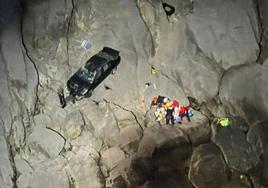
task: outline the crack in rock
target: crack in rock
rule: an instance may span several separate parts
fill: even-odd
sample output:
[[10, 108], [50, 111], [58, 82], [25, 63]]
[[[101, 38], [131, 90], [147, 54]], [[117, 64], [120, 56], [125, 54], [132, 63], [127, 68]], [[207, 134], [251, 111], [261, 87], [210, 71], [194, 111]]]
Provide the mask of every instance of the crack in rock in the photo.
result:
[[34, 171], [34, 167], [31, 165], [29, 161], [24, 158], [21, 159], [26, 162], [30, 168]]
[[[139, 11], [140, 16], [143, 21], [146, 28], [149, 34], [151, 40], [152, 50], [150, 55], [153, 57], [155, 56], [156, 52], [156, 47], [157, 45], [155, 43], [154, 38], [149, 26], [148, 25], [145, 20], [141, 12], [139, 5], [139, 0], [136, 0], [135, 2], [136, 6]], [[151, 4], [148, 0], [148, 4], [149, 2], [152, 6], [154, 4]]]
[[34, 106], [33, 116], [38, 114], [39, 113], [38, 104], [39, 100], [38, 91], [40, 83], [40, 76], [38, 71], [37, 66], [35, 62], [31, 57], [28, 52], [27, 46], [26, 46], [23, 33], [23, 16], [21, 16], [20, 21], [20, 30], [21, 42], [23, 47], [25, 51], [26, 52], [24, 52], [27, 57], [33, 65], [37, 75], [37, 83], [35, 91], [35, 95], [36, 99]]
[[123, 110], [128, 112], [132, 114], [136, 122], [139, 126], [141, 130], [141, 140], [143, 137], [144, 133], [144, 129], [140, 122], [138, 120], [136, 114], [132, 111], [128, 109], [127, 109], [124, 107], [113, 102], [111, 102], [107, 100], [104, 98], [102, 99], [107, 103], [112, 104], [118, 107]]
[[[17, 172], [16, 165], [15, 167], [14, 155], [11, 142], [12, 131], [11, 130], [9, 134], [7, 138], [6, 136], [6, 131], [5, 127], [4, 123], [5, 124], [3, 119], [1, 115], [0, 117], [3, 127], [3, 134], [4, 132], [3, 136], [6, 141], [9, 157], [10, 164], [12, 168], [13, 172], [13, 177], [11, 177], [11, 181], [13, 182], [13, 186], [11, 187], [16, 188], [17, 188], [17, 176], [18, 178]], [[1, 175], [2, 177], [2, 174]]]
[[[67, 141], [67, 140], [62, 134], [55, 130], [49, 127], [46, 127], [46, 129], [48, 129], [56, 133], [62, 138], [64, 139], [64, 145], [59, 153], [59, 155], [63, 156], [63, 153], [66, 152], [66, 148], [65, 148]], [[73, 149], [72, 148], [72, 147], [71, 143], [68, 142], [69, 146], [70, 145], [70, 149], [69, 150]]]
[[82, 118], [83, 124], [82, 128], [81, 126], [81, 131], [79, 135], [77, 137], [81, 136], [86, 126], [86, 121], [83, 113], [79, 110], [79, 112]]
[[259, 50], [259, 52], [257, 56], [256, 62], [261, 64], [263, 63], [261, 59], [262, 51], [263, 43], [262, 45], [263, 41], [264, 33], [264, 29], [261, 17], [261, 13], [259, 5], [259, 0], [256, 0], [255, 3], [257, 15], [257, 19], [259, 23], [260, 38], [258, 42]]
[[75, 9], [75, 5], [74, 0], [71, 0], [72, 8], [70, 16], [67, 25], [68, 23], [67, 28], [66, 34], [66, 38], [67, 46], [66, 44], [67, 59], [68, 67], [70, 68], [69, 58], [70, 60], [69, 53], [69, 39], [70, 27], [73, 16]]
[[102, 183], [104, 183], [104, 187], [106, 187], [106, 183], [105, 179], [107, 178], [101, 168], [101, 156], [100, 151], [96, 151], [98, 155], [98, 158], [97, 159], [92, 156], [91, 154], [89, 155], [91, 159], [93, 159], [98, 167], [100, 174], [101, 177], [99, 178], [103, 178], [104, 182]]
[[255, 187], [252, 179], [249, 174], [244, 174], [247, 178], [247, 179], [250, 184], [250, 188], [254, 188]]
[[[7, 147], [9, 151], [9, 159], [11, 166], [13, 170], [13, 177], [11, 177], [11, 179], [13, 183], [13, 188], [17, 188], [17, 177], [18, 179], [17, 169], [15, 165], [15, 162], [14, 158], [15, 150], [14, 152], [12, 143], [14, 143], [13, 130], [11, 125], [11, 127], [9, 135], [6, 138], [6, 132], [3, 119], [1, 118], [3, 125], [4, 135], [7, 145]], [[13, 126], [13, 123], [12, 124]]]
[[10, 153], [9, 160], [10, 158], [12, 168], [14, 173], [12, 178], [11, 178], [13, 182], [13, 188], [17, 188], [17, 177], [18, 179], [17, 171], [17, 167], [16, 169], [14, 158], [14, 154], [12, 150], [12, 145], [9, 145], [9, 155]]
[[69, 188], [76, 188], [77, 186], [76, 187], [77, 184], [75, 179], [70, 173], [66, 172], [68, 179], [69, 184]]

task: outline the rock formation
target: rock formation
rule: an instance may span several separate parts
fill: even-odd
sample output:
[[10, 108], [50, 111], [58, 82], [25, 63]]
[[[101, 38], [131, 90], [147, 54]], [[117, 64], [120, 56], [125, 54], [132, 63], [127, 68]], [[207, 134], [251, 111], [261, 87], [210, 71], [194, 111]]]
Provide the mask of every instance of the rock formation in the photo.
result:
[[[268, 4], [266, 0], [227, 0], [223, 2], [219, 0], [135, 0], [74, 0], [20, 1], [12, 0], [8, 2], [0, 2], [0, 79], [1, 83], [0, 104], [0, 187], [6, 188], [17, 187], [75, 188], [130, 187], [155, 188], [172, 187], [268, 187], [268, 141], [266, 136], [268, 107], [268, 59], [268, 16], [267, 12]], [[91, 97], [73, 103], [69, 102], [65, 108], [61, 108], [58, 96], [59, 89], [63, 89], [67, 95], [66, 81], [92, 56], [104, 47], [109, 46], [120, 51], [121, 61], [115, 74], [108, 77], [95, 89]], [[156, 122], [153, 113], [149, 108], [151, 97], [162, 95], [178, 100], [182, 104], [188, 104], [190, 99], [195, 101], [196, 108], [191, 122], [184, 122], [174, 127]], [[216, 118], [225, 116], [230, 117], [231, 123], [229, 127], [221, 127], [215, 123]], [[175, 8], [174, 14], [167, 16], [163, 6], [163, 1]], [[84, 40], [89, 40], [93, 47], [86, 50], [81, 45]], [[157, 75], [151, 75], [151, 66], [157, 68]], [[140, 107], [143, 99], [144, 106]]]

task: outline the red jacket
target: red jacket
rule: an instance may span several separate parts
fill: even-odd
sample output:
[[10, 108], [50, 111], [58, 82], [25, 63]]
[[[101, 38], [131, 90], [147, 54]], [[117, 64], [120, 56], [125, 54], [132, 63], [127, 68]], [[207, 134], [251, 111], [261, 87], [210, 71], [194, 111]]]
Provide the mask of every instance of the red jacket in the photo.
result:
[[179, 105], [178, 101], [174, 100], [171, 101], [171, 106], [173, 109], [179, 106]]
[[186, 106], [184, 107], [188, 112], [190, 109], [190, 105]]
[[190, 105], [186, 106], [181, 106], [179, 111], [179, 115], [185, 115], [187, 110], [188, 112], [190, 109]]
[[179, 115], [184, 115], [186, 111], [185, 107], [183, 106], [181, 106], [179, 111]]

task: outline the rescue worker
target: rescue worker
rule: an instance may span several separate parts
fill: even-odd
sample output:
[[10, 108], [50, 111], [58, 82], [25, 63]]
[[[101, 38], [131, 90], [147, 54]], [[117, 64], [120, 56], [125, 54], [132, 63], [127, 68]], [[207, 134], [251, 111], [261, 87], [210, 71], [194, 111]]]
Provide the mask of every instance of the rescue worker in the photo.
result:
[[170, 104], [173, 109], [176, 109], [174, 108], [179, 107], [179, 102], [175, 100], [171, 100]]
[[162, 96], [159, 95], [157, 99], [157, 105], [160, 106], [158, 105], [163, 105], [165, 102], [164, 101], [166, 97]]
[[230, 124], [230, 122], [228, 118], [219, 118], [217, 122], [217, 124], [223, 127], [228, 127]]
[[179, 107], [175, 107], [174, 110], [173, 115], [175, 124], [176, 123], [181, 123], [181, 120], [179, 111], [180, 111]]
[[162, 106], [164, 104], [164, 100], [166, 97], [158, 95], [156, 98], [156, 96], [152, 98], [151, 105], [150, 106], [150, 110], [151, 108], [151, 107]]
[[166, 123], [167, 125], [170, 124], [173, 126], [174, 124], [174, 116], [173, 115], [174, 109], [170, 108], [168, 110], [167, 108], [166, 115]]
[[156, 107], [157, 105], [157, 101], [158, 97], [156, 96], [154, 97], [153, 97], [151, 102], [150, 109], [153, 107]]
[[64, 90], [61, 88], [59, 89], [58, 90], [58, 94], [60, 101], [61, 106], [63, 109], [66, 105], [66, 102], [64, 94]]
[[189, 123], [190, 122], [191, 122], [188, 111], [188, 107], [182, 106], [180, 106], [180, 108], [179, 112], [181, 120], [183, 120], [183, 117], [186, 116]]
[[155, 113], [156, 119], [156, 121], [162, 121], [166, 115], [166, 111], [164, 107], [160, 106], [162, 107], [158, 106]]
[[186, 106], [185, 105], [185, 109], [187, 112], [189, 117], [192, 117], [193, 115], [193, 113], [191, 109], [190, 105]]
[[172, 109], [170, 101], [166, 98], [164, 99], [165, 107], [166, 111], [167, 110], [171, 108]]

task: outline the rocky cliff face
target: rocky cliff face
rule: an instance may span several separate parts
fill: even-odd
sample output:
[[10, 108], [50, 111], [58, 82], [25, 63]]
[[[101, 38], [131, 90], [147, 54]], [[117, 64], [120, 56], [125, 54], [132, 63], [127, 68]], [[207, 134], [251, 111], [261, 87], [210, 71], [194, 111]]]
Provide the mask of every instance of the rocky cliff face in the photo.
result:
[[[57, 0], [37, 1], [25, 0], [21, 2], [12, 1], [8, 3], [1, 2], [0, 38], [1, 86], [0, 102], [1, 106], [0, 145], [0, 187], [47, 187], [55, 188], [102, 187], [201, 187], [268, 187], [268, 156], [267, 137], [264, 133], [268, 128], [268, 97], [267, 54], [268, 20], [267, 13], [268, 3], [264, 0], [229, 0], [222, 2], [218, 0], [168, 0], [164, 2], [176, 8], [173, 15], [167, 16], [161, 1], [155, 0], [89, 0]], [[67, 94], [66, 83], [69, 77], [93, 55], [101, 50], [103, 46], [109, 46], [119, 50], [122, 60], [115, 75], [111, 75], [96, 88], [91, 97], [68, 105], [63, 109], [59, 106], [58, 91], [62, 87]], [[188, 97], [195, 100], [198, 107], [191, 123], [185, 123], [172, 127], [165, 125], [160, 126], [154, 121], [153, 111], [149, 109], [150, 99], [156, 95], [163, 95], [176, 99], [183, 104], [189, 104]], [[228, 115], [232, 121], [230, 127], [224, 128], [215, 125], [215, 118]], [[86, 51], [81, 45], [84, 39], [92, 42], [92, 48]], [[151, 65], [158, 70], [157, 76], [151, 75]], [[141, 109], [141, 101], [144, 97], [146, 105]]]

